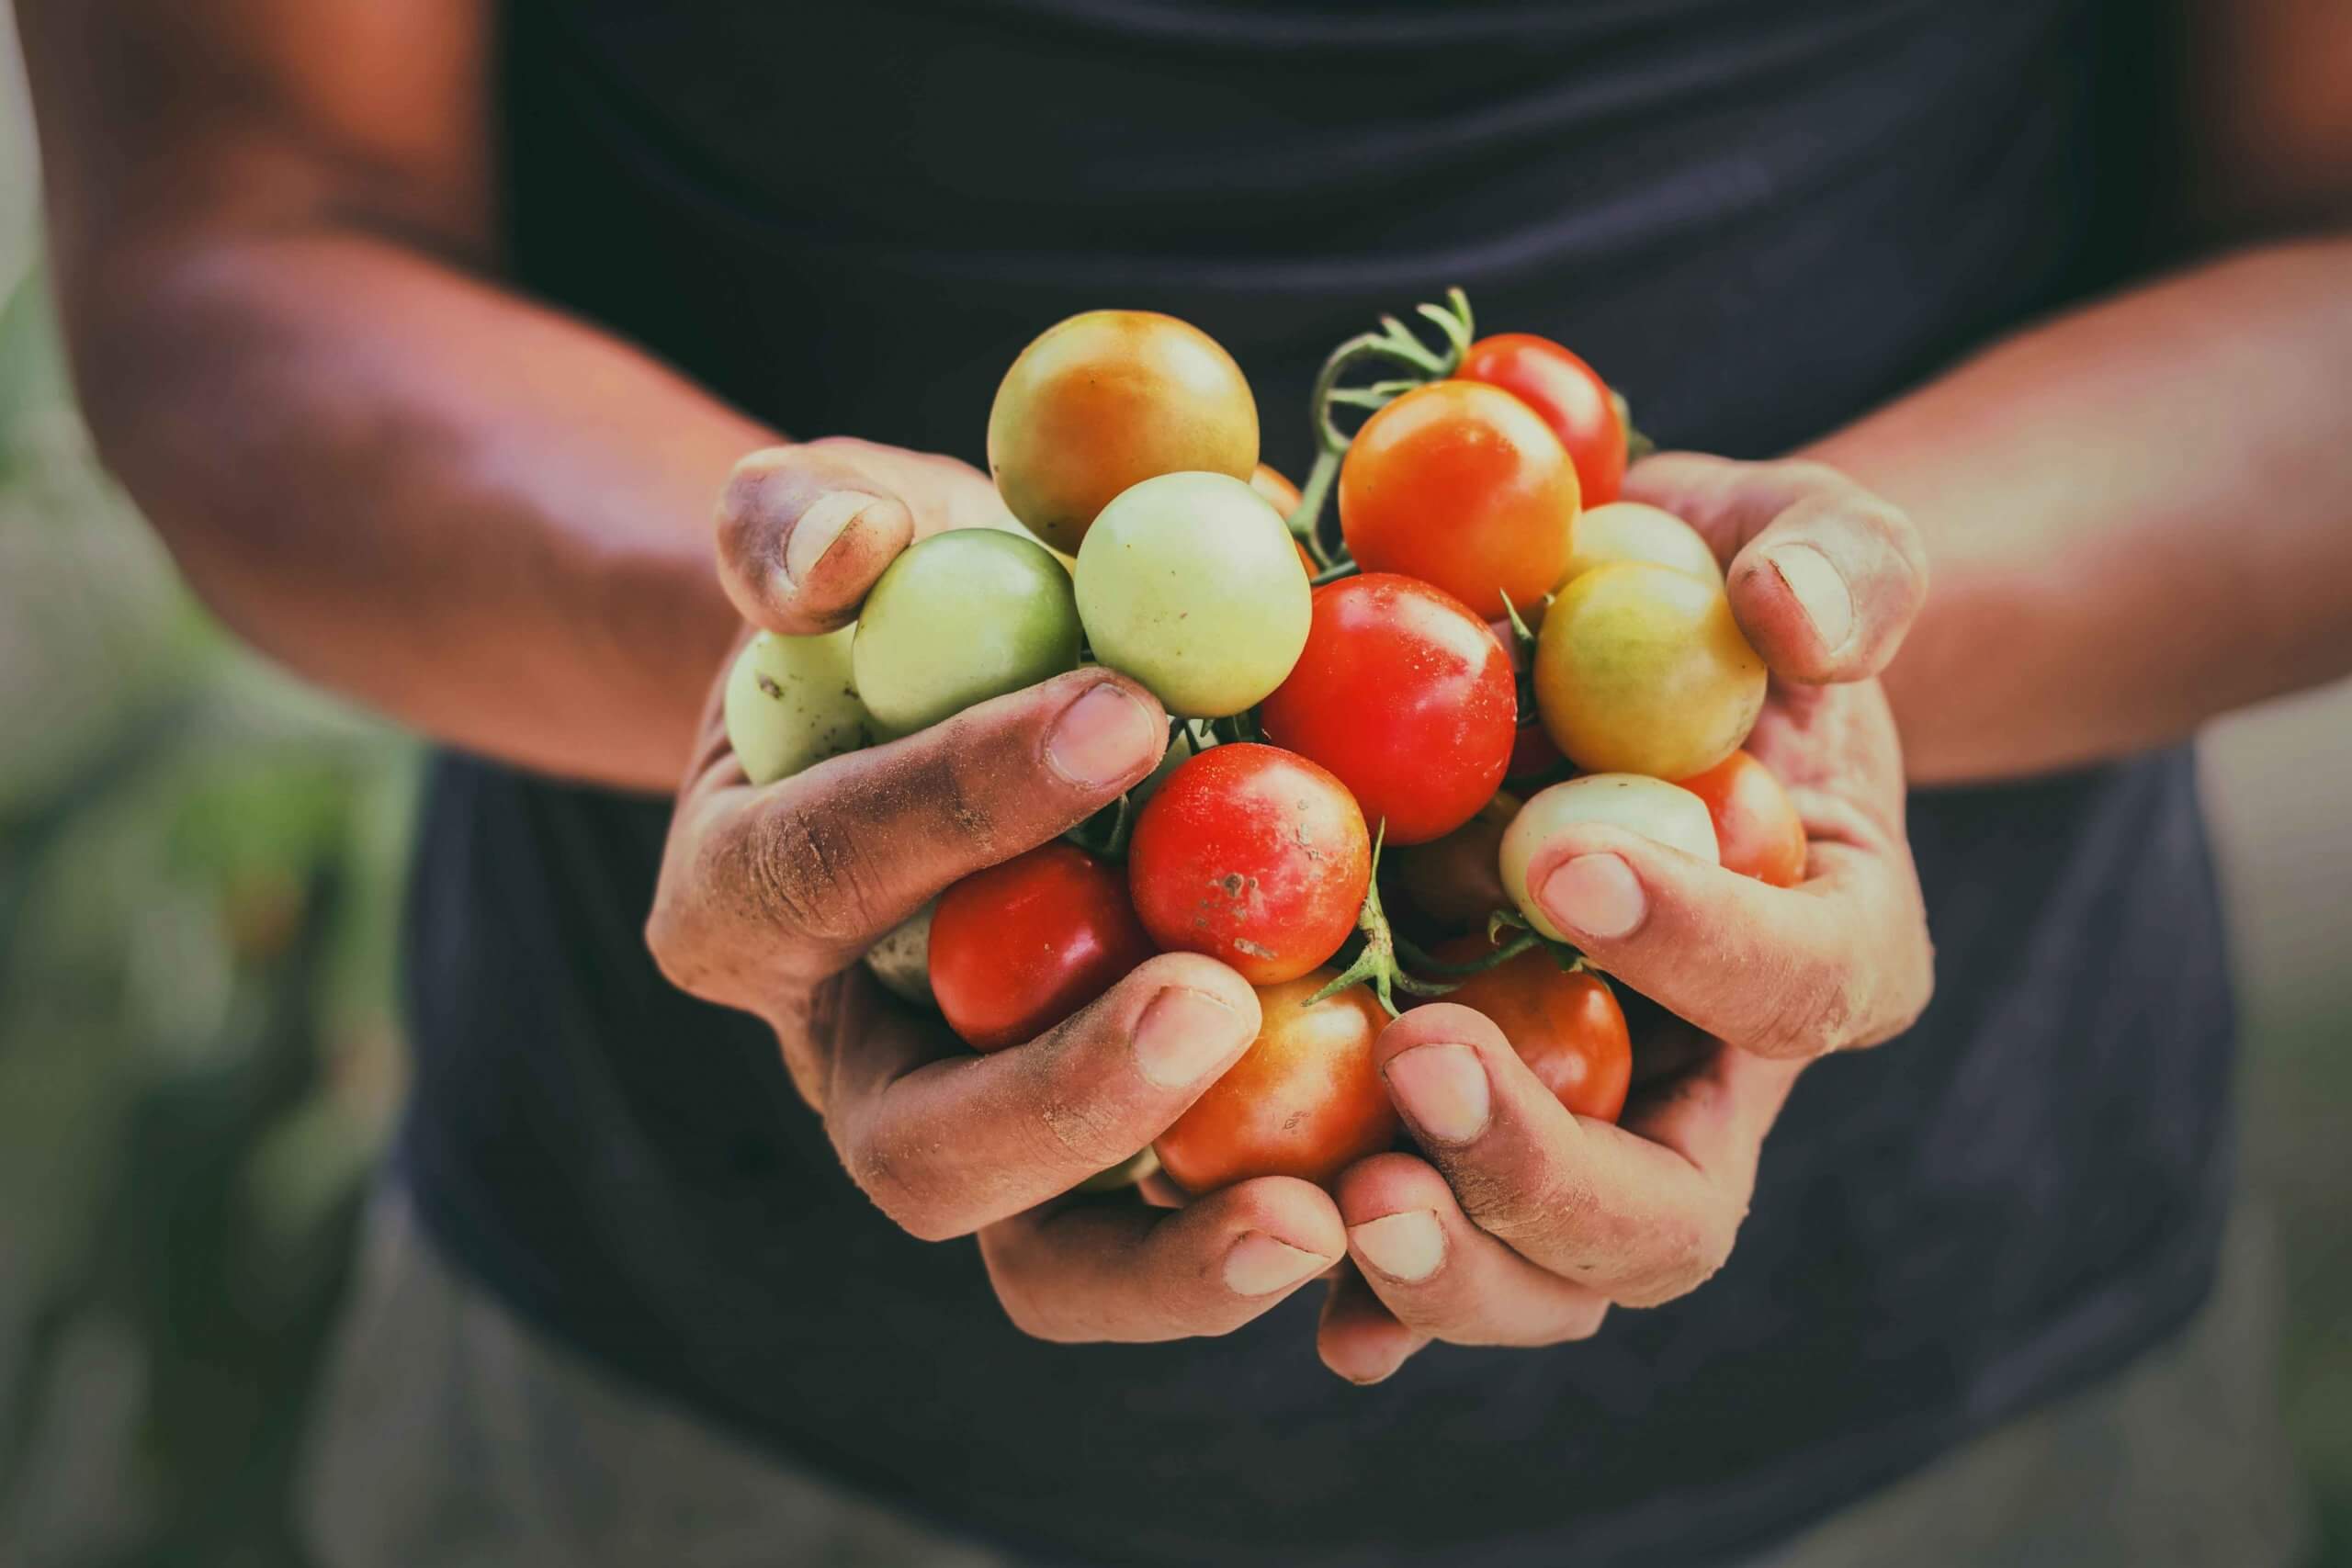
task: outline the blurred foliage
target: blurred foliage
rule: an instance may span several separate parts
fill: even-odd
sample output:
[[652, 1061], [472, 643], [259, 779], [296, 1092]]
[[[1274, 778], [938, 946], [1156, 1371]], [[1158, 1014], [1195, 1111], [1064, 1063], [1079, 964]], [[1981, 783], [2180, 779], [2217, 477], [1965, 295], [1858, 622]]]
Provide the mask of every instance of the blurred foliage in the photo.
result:
[[0, 314], [0, 1561], [17, 1565], [296, 1563], [283, 1505], [306, 1394], [342, 1287], [359, 1198], [399, 1099], [401, 1058], [391, 1011], [392, 932], [416, 768], [413, 744], [307, 692], [237, 649], [190, 604], [153, 537], [103, 480], [73, 412], [39, 275], [12, 289]]

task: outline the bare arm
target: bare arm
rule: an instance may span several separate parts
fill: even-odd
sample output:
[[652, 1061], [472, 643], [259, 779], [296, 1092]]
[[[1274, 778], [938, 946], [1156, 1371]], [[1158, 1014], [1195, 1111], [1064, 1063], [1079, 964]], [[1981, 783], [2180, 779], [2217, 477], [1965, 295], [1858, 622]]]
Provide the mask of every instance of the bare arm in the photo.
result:
[[18, 0], [42, 140], [53, 252], [83, 400], [101, 450], [172, 548], [193, 587], [244, 637], [308, 675], [368, 701], [435, 738], [560, 773], [648, 789], [671, 787], [686, 765], [701, 693], [738, 625], [713, 573], [709, 505], [736, 459], [775, 437], [625, 344], [497, 287], [491, 164], [489, 0]]
[[1915, 782], [1945, 782], [2041, 772], [2177, 739], [2219, 713], [2352, 671], [2352, 238], [2326, 231], [2352, 213], [2352, 100], [2327, 62], [2352, 59], [2352, 10], [2299, 0], [2235, 0], [2205, 6], [2198, 48], [2206, 66], [2195, 115], [2201, 220], [2222, 234], [2301, 230], [2318, 236], [2249, 248], [2072, 315], [2004, 344], [1811, 449], [1910, 512], [1928, 545], [1935, 588], [1900, 657], [1885, 674]]

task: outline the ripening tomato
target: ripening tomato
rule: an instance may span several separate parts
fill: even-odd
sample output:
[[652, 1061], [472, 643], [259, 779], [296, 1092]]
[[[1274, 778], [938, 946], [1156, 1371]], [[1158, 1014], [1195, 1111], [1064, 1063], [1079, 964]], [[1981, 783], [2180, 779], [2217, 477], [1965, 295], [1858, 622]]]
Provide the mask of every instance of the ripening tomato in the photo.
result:
[[1386, 842], [1408, 845], [1441, 837], [1469, 818], [1495, 793], [1511, 752], [1518, 712], [1510, 656], [1482, 619], [1443, 592], [1416, 579], [1368, 572], [1317, 589], [1307, 644], [1289, 676], [1261, 705], [1260, 716], [1269, 740], [1325, 766], [1351, 792], [1369, 823], [1385, 823]]
[[1206, 471], [1247, 481], [1257, 464], [1260, 432], [1254, 398], [1239, 367], [1225, 349], [1195, 327], [1170, 316], [1137, 310], [1094, 310], [1069, 318], [1045, 332], [1023, 350], [1008, 371], [991, 406], [987, 442], [990, 470], [1008, 510], [1049, 545], [1074, 553], [1098, 513], [1115, 497], [1142, 480], [1177, 471]]
[[1145, 929], [1163, 949], [1203, 953], [1227, 964], [1255, 986], [1295, 978], [1329, 960], [1353, 930], [1370, 879], [1370, 844], [1363, 815], [1345, 787], [1329, 771], [1304, 758], [1265, 744], [1238, 743], [1214, 747], [1179, 767], [1137, 816], [1127, 859], [1131, 891]]
[[1505, 333], [1473, 343], [1457, 372], [1460, 378], [1501, 387], [1534, 409], [1567, 449], [1579, 479], [1584, 504], [1596, 507], [1615, 501], [1627, 463], [1627, 432], [1610, 388], [1583, 359], [1555, 342], [1532, 334]]
[[1522, 781], [1548, 774], [1563, 767], [1566, 761], [1541, 725], [1540, 714], [1532, 709], [1521, 715], [1505, 775], [1507, 781]]
[[1736, 750], [1714, 769], [1678, 782], [1705, 803], [1713, 825], [1723, 866], [1776, 886], [1793, 886], [1804, 879], [1808, 853], [1806, 831], [1784, 788], [1770, 769], [1746, 750]]
[[1525, 803], [1503, 833], [1497, 860], [1505, 891], [1537, 933], [1559, 942], [1568, 939], [1555, 927], [1533, 896], [1532, 879], [1537, 853], [1555, 835], [1577, 823], [1597, 822], [1626, 829], [1714, 864], [1721, 861], [1706, 805], [1690, 791], [1660, 779], [1631, 773], [1596, 773], [1583, 775], [1541, 790]]
[[1581, 770], [1679, 779], [1709, 769], [1745, 741], [1767, 694], [1767, 669], [1739, 630], [1722, 585], [1645, 561], [1601, 567], [1572, 581], [1547, 611], [1538, 638], [1532, 680], [1544, 727], [1563, 753]]
[[1257, 987], [1263, 1021], [1258, 1039], [1154, 1144], [1166, 1175], [1194, 1196], [1254, 1178], [1280, 1175], [1327, 1184], [1352, 1162], [1392, 1147], [1401, 1127], [1374, 1063], [1374, 1045], [1388, 1019], [1369, 987], [1359, 984], [1309, 1008], [1306, 1002], [1335, 976], [1319, 970], [1284, 983]]
[[1350, 552], [1366, 571], [1396, 572], [1430, 581], [1484, 615], [1501, 615], [1503, 595], [1526, 613], [1562, 581], [1580, 496], [1576, 469], [1564, 446], [1532, 408], [1510, 393], [1481, 382], [1445, 380], [1408, 391], [1372, 415], [1355, 436], [1342, 463], [1338, 489], [1342, 532]]
[[[1629, 1033], [1625, 1018], [1609, 986], [1596, 973], [1566, 970], [1555, 953], [1538, 946], [1463, 982], [1444, 998], [1473, 1008], [1496, 1023], [1525, 1063], [1567, 1110], [1577, 1114], [1615, 1122], [1621, 1113], [1628, 1092], [1632, 1066]], [[1475, 933], [1441, 943], [1432, 955], [1448, 964], [1467, 964], [1495, 951], [1485, 935]]]
[[931, 921], [928, 962], [931, 990], [938, 1009], [961, 1038], [986, 1053], [1029, 1041], [1097, 998], [1155, 951], [1134, 911], [1121, 870], [1065, 841], [1054, 840], [956, 882], [940, 897]]

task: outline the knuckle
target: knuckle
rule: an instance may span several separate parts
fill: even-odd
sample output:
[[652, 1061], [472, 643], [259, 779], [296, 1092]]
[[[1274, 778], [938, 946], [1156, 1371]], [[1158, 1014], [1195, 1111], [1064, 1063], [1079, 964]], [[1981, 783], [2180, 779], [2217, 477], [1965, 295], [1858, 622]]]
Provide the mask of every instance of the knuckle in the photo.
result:
[[976, 1226], [964, 1223], [909, 1172], [905, 1162], [895, 1156], [881, 1139], [857, 1138], [843, 1151], [844, 1164], [855, 1183], [891, 1222], [917, 1240], [937, 1243], [968, 1235]]
[[1736, 1235], [1739, 1216], [1724, 1211], [1713, 1210], [1660, 1220], [1651, 1235], [1655, 1263], [1623, 1283], [1615, 1297], [1620, 1303], [1631, 1307], [1654, 1307], [1682, 1297], [1707, 1282], [1727, 1264]]
[[1831, 496], [1842, 497], [1854, 493], [1859, 488], [1854, 480], [1842, 470], [1826, 462], [1812, 458], [1790, 457], [1776, 460], [1772, 466], [1775, 471], [1791, 489]]
[[784, 926], [808, 939], [827, 943], [854, 942], [874, 929], [875, 874], [843, 815], [797, 805], [756, 816], [716, 848], [705, 881], [724, 897], [735, 899], [753, 919]]

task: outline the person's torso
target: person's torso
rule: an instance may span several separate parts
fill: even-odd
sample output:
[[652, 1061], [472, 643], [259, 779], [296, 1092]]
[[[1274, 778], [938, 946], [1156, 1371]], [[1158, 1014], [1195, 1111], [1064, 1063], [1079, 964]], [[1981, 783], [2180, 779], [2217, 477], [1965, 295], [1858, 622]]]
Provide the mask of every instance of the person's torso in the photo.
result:
[[[1155, 1347], [1044, 1347], [1004, 1323], [971, 1247], [899, 1235], [848, 1182], [758, 1024], [687, 1001], [662, 982], [640, 941], [665, 809], [453, 760], [436, 776], [412, 921], [418, 1088], [403, 1153], [424, 1212], [453, 1252], [548, 1325], [758, 1436], [943, 1517], [1079, 1561], [1160, 1562], [1685, 1562], [1758, 1542], [2162, 1333], [2199, 1292], [2219, 1214], [2229, 1018], [2211, 886], [2185, 752], [2023, 786], [1917, 796], [1911, 820], [1939, 952], [1939, 999], [1905, 1040], [1807, 1073], [1767, 1152], [1751, 1217], [1725, 1272], [1684, 1303], [1614, 1318], [1594, 1342], [1544, 1352], [1430, 1349], [1378, 1390], [1345, 1386], [1317, 1364], [1306, 1299], [1227, 1339]], [[509, 14], [506, 116], [514, 263], [524, 285], [648, 346], [794, 435], [849, 434], [978, 457], [994, 380], [1033, 333], [1071, 310], [1111, 304], [1172, 310], [1230, 346], [1257, 387], [1272, 461], [1301, 467], [1306, 385], [1323, 351], [1375, 315], [1464, 285], [1487, 327], [1544, 332], [1592, 358], [1662, 440], [1748, 457], [1785, 451], [1920, 379], [1972, 344], [2114, 276], [2152, 164], [2145, 49], [2085, 1], [1999, 6], [1862, 0], [1248, 5], [1210, 0], [866, 0], [855, 6], [517, 0]]]

